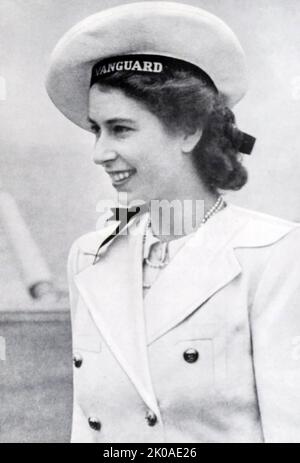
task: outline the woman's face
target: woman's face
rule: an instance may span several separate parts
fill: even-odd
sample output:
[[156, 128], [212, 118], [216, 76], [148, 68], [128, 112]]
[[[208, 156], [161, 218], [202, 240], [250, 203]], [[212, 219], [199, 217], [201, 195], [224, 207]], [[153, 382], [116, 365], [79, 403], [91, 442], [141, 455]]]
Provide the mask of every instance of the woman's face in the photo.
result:
[[89, 115], [91, 126], [96, 135], [96, 139], [94, 155], [94, 162], [103, 166], [110, 177], [114, 188], [119, 192], [126, 192], [128, 196], [128, 201], [137, 200], [148, 201], [152, 199], [173, 199], [178, 185], [186, 160], [182, 152], [182, 134], [175, 135], [168, 133], [158, 118], [147, 110], [143, 104], [126, 96], [121, 90], [102, 88], [98, 85], [94, 85], [90, 90], [89, 105]]

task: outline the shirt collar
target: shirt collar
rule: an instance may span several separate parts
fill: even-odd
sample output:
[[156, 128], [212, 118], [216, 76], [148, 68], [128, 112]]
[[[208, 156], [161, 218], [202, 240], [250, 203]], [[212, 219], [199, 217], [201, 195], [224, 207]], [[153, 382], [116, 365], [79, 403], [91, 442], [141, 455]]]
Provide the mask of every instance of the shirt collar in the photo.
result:
[[[160, 243], [159, 238], [154, 235], [151, 228], [147, 226], [146, 231], [144, 228], [145, 238], [144, 237], [143, 257], [144, 259], [149, 258], [150, 251], [152, 246], [156, 243]], [[176, 239], [170, 241], [168, 245], [168, 249], [169, 255], [172, 258], [175, 253], [193, 236], [195, 235], [195, 232], [188, 234]], [[132, 220], [130, 225], [138, 220], [138, 218]], [[134, 227], [129, 227], [129, 233], [133, 228]], [[147, 212], [147, 217], [146, 221], [150, 214]], [[142, 222], [145, 223], [145, 221]]]

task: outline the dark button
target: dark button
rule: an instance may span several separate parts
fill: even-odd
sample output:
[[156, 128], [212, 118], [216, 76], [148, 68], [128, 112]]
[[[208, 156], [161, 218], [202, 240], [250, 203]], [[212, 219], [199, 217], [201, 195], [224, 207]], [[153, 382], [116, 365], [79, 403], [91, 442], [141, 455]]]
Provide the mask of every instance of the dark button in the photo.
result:
[[199, 354], [197, 350], [193, 348], [188, 348], [183, 354], [184, 360], [189, 363], [193, 363], [197, 361], [199, 357]]
[[146, 414], [146, 420], [149, 426], [154, 426], [157, 422], [157, 417], [155, 413], [151, 410], [148, 410]]
[[89, 425], [92, 429], [96, 431], [100, 431], [101, 427], [101, 424], [98, 418], [93, 417], [89, 417], [88, 420]]
[[76, 354], [73, 357], [73, 361], [74, 365], [76, 368], [80, 368], [82, 364], [83, 360], [81, 356], [82, 355]]

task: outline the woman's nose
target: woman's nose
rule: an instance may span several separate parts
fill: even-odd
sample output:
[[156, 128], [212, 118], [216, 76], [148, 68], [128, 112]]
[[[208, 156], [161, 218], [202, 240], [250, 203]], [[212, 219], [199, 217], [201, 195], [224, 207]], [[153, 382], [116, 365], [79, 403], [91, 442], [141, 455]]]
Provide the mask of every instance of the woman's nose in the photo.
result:
[[104, 139], [106, 138], [102, 136], [96, 141], [93, 154], [93, 160], [95, 164], [103, 165], [104, 164], [109, 161], [115, 160], [117, 156], [117, 152], [109, 141], [110, 140]]

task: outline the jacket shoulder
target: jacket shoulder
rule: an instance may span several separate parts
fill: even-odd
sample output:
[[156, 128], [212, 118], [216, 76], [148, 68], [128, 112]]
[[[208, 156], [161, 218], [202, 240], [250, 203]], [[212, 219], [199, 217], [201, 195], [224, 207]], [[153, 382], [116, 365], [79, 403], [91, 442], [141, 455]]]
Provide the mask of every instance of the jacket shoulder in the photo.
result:
[[230, 205], [233, 220], [240, 220], [245, 224], [235, 238], [235, 247], [258, 247], [271, 245], [279, 241], [288, 235], [293, 234], [299, 236], [300, 225], [299, 223], [249, 209], [240, 207], [234, 205]]
[[270, 224], [274, 226], [278, 225], [279, 226], [284, 226], [294, 228], [300, 225], [299, 223], [285, 219], [280, 217], [250, 209], [230, 204], [230, 207], [234, 213], [256, 221], [262, 223], [266, 224]]

